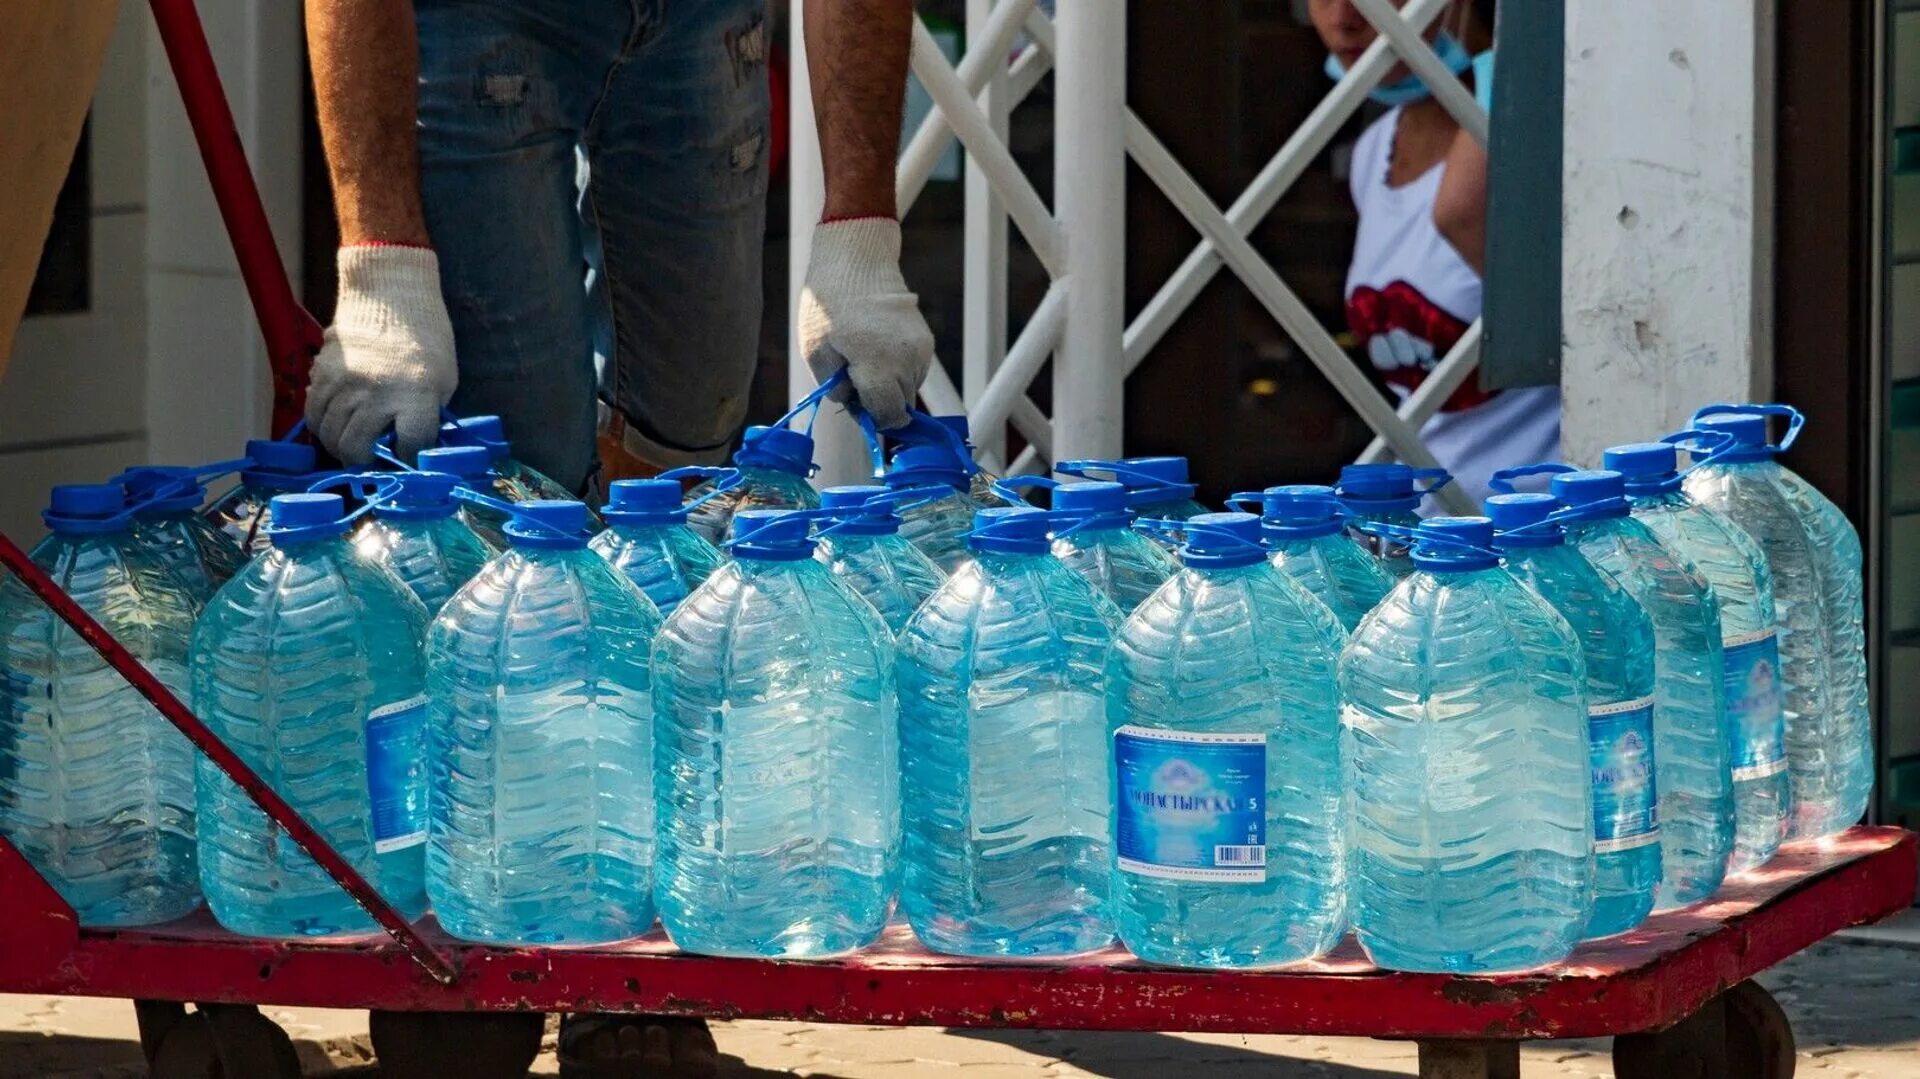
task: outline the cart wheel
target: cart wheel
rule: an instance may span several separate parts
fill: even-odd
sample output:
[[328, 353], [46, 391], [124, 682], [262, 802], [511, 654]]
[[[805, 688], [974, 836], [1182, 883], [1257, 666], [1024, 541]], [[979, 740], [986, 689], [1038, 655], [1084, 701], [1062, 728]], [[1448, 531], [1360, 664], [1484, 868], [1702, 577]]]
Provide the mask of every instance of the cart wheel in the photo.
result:
[[439, 1079], [457, 1068], [461, 1079], [523, 1079], [539, 1051], [545, 1025], [545, 1015], [538, 1012], [402, 1012], [374, 1010], [369, 1013], [369, 1031], [382, 1076], [391, 1079]]
[[1692, 1015], [1664, 1030], [1647, 1033], [1616, 1036], [1613, 1043], [1613, 1062], [1616, 1079], [1712, 1079], [1739, 1074], [1728, 1069], [1727, 1007], [1725, 993], [1710, 1000]]
[[1796, 1066], [1796, 1044], [1788, 1018], [1778, 1003], [1764, 987], [1750, 980], [1738, 984], [1725, 993], [1727, 1052], [1730, 1074], [1765, 1079], [1792, 1079]]
[[196, 1006], [199, 1015], [204, 1016], [215, 1047], [223, 1079], [301, 1079], [301, 1067], [290, 1038], [280, 1026], [264, 1016], [253, 1005], [201, 1004]]

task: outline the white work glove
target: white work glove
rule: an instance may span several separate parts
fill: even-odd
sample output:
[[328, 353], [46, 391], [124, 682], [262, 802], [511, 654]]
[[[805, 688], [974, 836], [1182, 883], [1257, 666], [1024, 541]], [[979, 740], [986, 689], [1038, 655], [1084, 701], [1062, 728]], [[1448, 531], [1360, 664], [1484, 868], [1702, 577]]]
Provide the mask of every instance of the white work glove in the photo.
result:
[[395, 245], [353, 245], [338, 250], [339, 292], [334, 320], [313, 363], [306, 408], [307, 423], [323, 446], [350, 466], [371, 461], [373, 443], [392, 429], [395, 453], [405, 461], [436, 442], [443, 407], [457, 386], [453, 331], [441, 291], [437, 257], [430, 249]]
[[813, 232], [810, 259], [798, 307], [798, 343], [815, 379], [823, 381], [845, 366], [849, 381], [831, 395], [841, 403], [855, 398], [882, 430], [902, 426], [933, 358], [934, 339], [898, 268], [902, 234], [898, 222], [890, 218], [864, 218], [821, 223]]

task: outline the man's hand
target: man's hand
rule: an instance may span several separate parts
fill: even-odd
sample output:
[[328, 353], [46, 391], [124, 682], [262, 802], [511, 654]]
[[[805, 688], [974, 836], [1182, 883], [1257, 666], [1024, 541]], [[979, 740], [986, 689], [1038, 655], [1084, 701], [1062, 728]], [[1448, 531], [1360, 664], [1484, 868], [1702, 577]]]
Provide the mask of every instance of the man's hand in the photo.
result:
[[798, 308], [798, 341], [815, 379], [824, 380], [845, 366], [849, 385], [833, 395], [837, 401], [855, 397], [881, 430], [903, 426], [933, 357], [934, 339], [899, 271], [900, 225], [889, 217], [824, 222], [814, 230], [809, 264]]
[[322, 444], [348, 465], [370, 462], [373, 443], [390, 429], [395, 433], [395, 453], [404, 460], [436, 442], [441, 411], [457, 384], [453, 333], [440, 288], [437, 257], [431, 249], [393, 245], [344, 246], [338, 253], [340, 291], [334, 321], [315, 360], [307, 402], [307, 421]]

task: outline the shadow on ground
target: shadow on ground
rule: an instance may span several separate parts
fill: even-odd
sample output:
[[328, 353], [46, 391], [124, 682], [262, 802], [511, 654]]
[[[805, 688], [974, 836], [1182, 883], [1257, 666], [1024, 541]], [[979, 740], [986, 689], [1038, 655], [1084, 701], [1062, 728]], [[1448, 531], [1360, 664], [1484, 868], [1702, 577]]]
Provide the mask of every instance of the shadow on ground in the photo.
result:
[[1162, 1079], [1183, 1069], [1204, 1070], [1207, 1075], [1257, 1074], [1264, 1079], [1404, 1079], [1405, 1071], [1388, 1071], [1311, 1056], [1289, 1057], [1213, 1042], [1198, 1042], [1166, 1034], [1129, 1032], [950, 1029], [949, 1035], [991, 1042], [1022, 1049], [1048, 1059], [1061, 1060], [1082, 1071], [1109, 1079]]

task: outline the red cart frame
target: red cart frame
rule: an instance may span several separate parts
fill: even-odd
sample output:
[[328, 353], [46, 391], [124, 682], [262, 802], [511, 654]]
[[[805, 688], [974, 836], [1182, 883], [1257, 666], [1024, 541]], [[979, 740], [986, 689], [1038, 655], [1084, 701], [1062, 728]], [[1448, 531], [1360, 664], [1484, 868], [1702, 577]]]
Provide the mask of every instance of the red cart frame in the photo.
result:
[[[242, 789], [368, 911], [392, 939], [318, 942], [267, 941], [226, 934], [205, 915], [140, 931], [80, 929], [73, 911], [11, 845], [0, 839], [0, 991], [122, 997], [217, 1006], [269, 1003], [435, 1013], [593, 1011], [877, 1024], [1246, 1032], [1385, 1037], [1420, 1041], [1423, 1075], [1515, 1075], [1522, 1039], [1620, 1035], [1615, 1060], [1623, 1075], [1662, 1075], [1685, 1060], [1719, 1074], [1739, 1065], [1792, 1073], [1791, 1034], [1751, 976], [1838, 930], [1878, 920], [1910, 905], [1916, 890], [1916, 837], [1899, 829], [1862, 827], [1818, 843], [1794, 845], [1701, 905], [1657, 915], [1633, 932], [1584, 946], [1562, 965], [1522, 975], [1483, 977], [1383, 972], [1369, 965], [1351, 942], [1325, 960], [1263, 973], [1160, 970], [1117, 951], [1055, 964], [985, 962], [929, 956], [898, 925], [871, 951], [836, 961], [804, 962], [704, 958], [679, 953], [660, 934], [624, 945], [581, 949], [494, 948], [462, 944], [402, 917], [303, 819], [10, 541], [0, 535], [0, 559]], [[191, 0], [150, 0], [254, 305], [274, 371], [276, 432], [296, 422], [320, 328], [293, 297]]]

